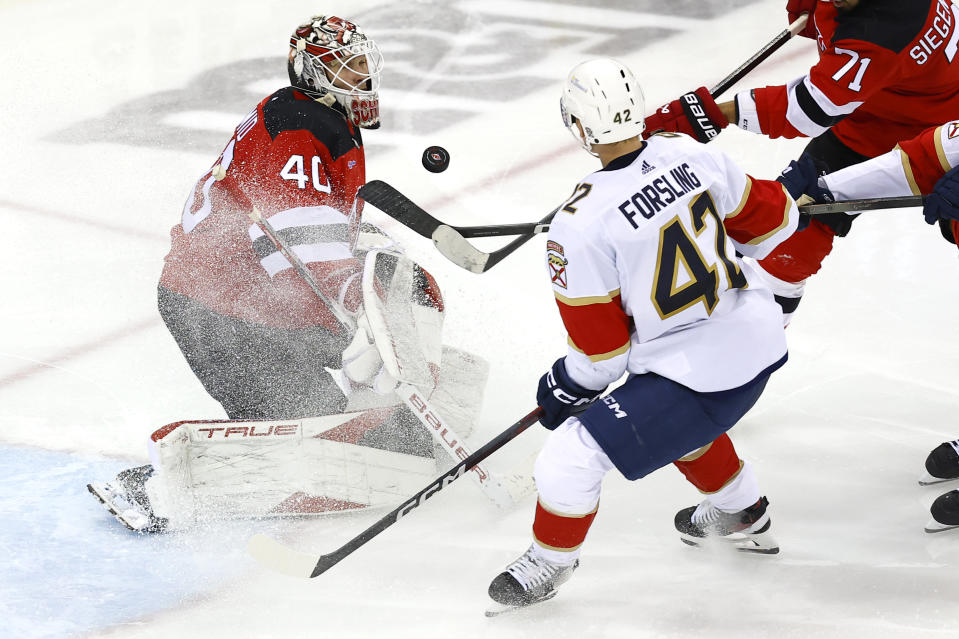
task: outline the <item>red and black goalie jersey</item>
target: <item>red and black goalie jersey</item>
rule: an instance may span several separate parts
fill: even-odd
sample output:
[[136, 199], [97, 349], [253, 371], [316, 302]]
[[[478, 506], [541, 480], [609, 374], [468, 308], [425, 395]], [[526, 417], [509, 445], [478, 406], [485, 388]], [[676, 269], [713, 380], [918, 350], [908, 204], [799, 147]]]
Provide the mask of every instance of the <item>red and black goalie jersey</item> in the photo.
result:
[[172, 245], [159, 284], [195, 300], [217, 313], [276, 328], [326, 327], [336, 331], [338, 326], [330, 310], [318, 299], [274, 245], [247, 216], [255, 207], [305, 263], [329, 298], [341, 301], [351, 311], [361, 304], [360, 277], [363, 263], [352, 255], [349, 244], [348, 219], [358, 189], [365, 181], [365, 159], [360, 130], [352, 125], [335, 104], [327, 106], [287, 86], [263, 100], [239, 126], [214, 166], [200, 178], [185, 205], [181, 222], [171, 230]]

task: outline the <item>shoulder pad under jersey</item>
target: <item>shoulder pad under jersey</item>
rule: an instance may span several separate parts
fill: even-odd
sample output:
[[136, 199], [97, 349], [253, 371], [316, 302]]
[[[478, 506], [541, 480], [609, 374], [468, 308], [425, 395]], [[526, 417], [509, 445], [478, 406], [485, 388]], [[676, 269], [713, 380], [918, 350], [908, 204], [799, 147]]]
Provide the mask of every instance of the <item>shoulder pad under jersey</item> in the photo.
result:
[[927, 20], [931, 5], [937, 0], [864, 0], [848, 14], [838, 13], [836, 19], [836, 28], [831, 42], [842, 40], [857, 40], [870, 43], [897, 53], [906, 48], [920, 32]]
[[286, 87], [273, 94], [263, 105], [264, 125], [272, 140], [285, 131], [306, 130], [326, 146], [334, 160], [355, 148], [363, 146], [359, 128], [351, 128], [344, 113], [340, 109], [338, 104], [328, 106], [315, 100], [298, 98], [293, 87]]

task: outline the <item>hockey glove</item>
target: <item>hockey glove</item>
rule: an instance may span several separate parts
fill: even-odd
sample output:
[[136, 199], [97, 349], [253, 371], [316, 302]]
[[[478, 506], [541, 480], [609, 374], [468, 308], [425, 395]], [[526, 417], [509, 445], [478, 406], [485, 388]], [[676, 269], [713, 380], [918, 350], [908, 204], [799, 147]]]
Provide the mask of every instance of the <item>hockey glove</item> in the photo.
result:
[[600, 396], [605, 388], [597, 391], [584, 388], [571, 379], [566, 370], [565, 357], [557, 360], [549, 371], [540, 378], [536, 397], [538, 405], [543, 408], [544, 414], [539, 420], [542, 425], [549, 430], [553, 430], [571, 416], [581, 412]]
[[[834, 201], [834, 196], [828, 188], [819, 184], [819, 177], [826, 172], [819, 170], [811, 157], [803, 154], [798, 161], [791, 161], [776, 180], [782, 183], [792, 198], [800, 205], [811, 203], [830, 203]], [[809, 225], [810, 215], [800, 212], [797, 228], [797, 232], [805, 229]]]
[[691, 136], [704, 144], [717, 136], [729, 123], [706, 88], [701, 86], [693, 92], [687, 93], [663, 106], [645, 119], [646, 129], [643, 134], [644, 139], [657, 132], [680, 132]]
[[350, 344], [342, 353], [342, 371], [352, 383], [369, 386], [376, 392], [380, 394], [388, 394], [396, 388], [397, 382], [386, 370], [372, 335], [365, 312], [357, 318], [357, 330]]
[[800, 17], [801, 14], [806, 13], [809, 17], [806, 26], [797, 35], [813, 39], [817, 39], [817, 32], [814, 25], [812, 17], [818, 0], [787, 0], [786, 8], [788, 17], [789, 24], [791, 24]]
[[959, 221], [959, 166], [949, 171], [938, 180], [933, 189], [926, 199], [923, 210], [925, 221], [931, 225], [940, 220], [950, 220]]

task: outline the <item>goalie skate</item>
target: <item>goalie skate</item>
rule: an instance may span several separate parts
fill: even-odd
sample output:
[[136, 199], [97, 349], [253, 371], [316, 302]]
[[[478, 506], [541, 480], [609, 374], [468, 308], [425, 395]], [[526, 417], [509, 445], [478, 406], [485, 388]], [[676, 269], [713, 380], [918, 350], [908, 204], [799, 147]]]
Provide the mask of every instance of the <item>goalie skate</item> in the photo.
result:
[[775, 554], [779, 552], [779, 545], [769, 533], [771, 522], [767, 512], [768, 502], [767, 497], [761, 497], [755, 504], [741, 511], [730, 513], [719, 510], [708, 499], [693, 507], [689, 507], [678, 512], [675, 518], [676, 529], [681, 533], [681, 540], [689, 546], [702, 546], [713, 540], [733, 546], [737, 551], [764, 554]]
[[145, 496], [142, 492], [142, 483], [152, 469], [149, 465], [120, 472], [115, 481], [106, 483], [96, 482], [87, 485], [88, 490], [119, 522], [132, 531], [142, 533], [161, 532], [166, 529], [167, 520], [154, 516], [149, 506], [148, 502], [144, 503]]
[[497, 605], [489, 608], [486, 612], [486, 616], [491, 617], [546, 601], [557, 595], [559, 586], [567, 581], [579, 564], [578, 560], [568, 565], [556, 564], [538, 555], [535, 551], [535, 546], [531, 545], [525, 553], [513, 562], [491, 582], [488, 592], [489, 596]]

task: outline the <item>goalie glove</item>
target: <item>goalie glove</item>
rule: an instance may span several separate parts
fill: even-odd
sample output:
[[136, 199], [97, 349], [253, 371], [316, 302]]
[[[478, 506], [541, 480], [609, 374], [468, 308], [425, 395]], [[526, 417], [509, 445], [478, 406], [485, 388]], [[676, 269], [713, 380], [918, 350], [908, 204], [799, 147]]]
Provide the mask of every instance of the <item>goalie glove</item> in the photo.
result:
[[380, 394], [388, 394], [394, 391], [398, 384], [397, 380], [393, 378], [385, 368], [382, 358], [376, 346], [365, 311], [357, 318], [357, 329], [351, 342], [342, 354], [342, 371], [351, 382], [371, 387], [374, 391]]

